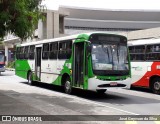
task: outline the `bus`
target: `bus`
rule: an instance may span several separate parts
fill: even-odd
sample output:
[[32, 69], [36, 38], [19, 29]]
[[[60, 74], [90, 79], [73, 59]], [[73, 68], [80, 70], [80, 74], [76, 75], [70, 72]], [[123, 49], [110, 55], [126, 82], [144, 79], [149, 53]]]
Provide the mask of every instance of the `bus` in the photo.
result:
[[27, 79], [29, 84], [31, 84], [34, 82], [42, 82], [56, 85], [63, 86], [66, 93], [70, 94], [73, 88], [80, 88], [80, 89], [96, 91], [99, 93], [105, 93], [107, 88], [130, 88], [130, 81], [131, 75], [129, 55], [128, 51], [127, 42], [127, 38], [124, 36], [114, 34], [100, 33], [83, 33], [85, 34], [80, 34], [51, 39], [42, 40], [42, 41], [31, 42], [19, 45], [16, 50], [16, 54], [15, 71], [16, 75], [21, 77]]
[[0, 75], [1, 73], [1, 72], [5, 72], [5, 55], [4, 51], [0, 51]]
[[131, 85], [133, 87], [142, 87], [151, 89], [154, 93], [159, 94], [160, 94], [160, 39], [155, 39], [151, 38], [153, 39], [142, 39], [129, 41], [128, 44], [130, 54], [131, 64], [131, 74], [132, 72]]

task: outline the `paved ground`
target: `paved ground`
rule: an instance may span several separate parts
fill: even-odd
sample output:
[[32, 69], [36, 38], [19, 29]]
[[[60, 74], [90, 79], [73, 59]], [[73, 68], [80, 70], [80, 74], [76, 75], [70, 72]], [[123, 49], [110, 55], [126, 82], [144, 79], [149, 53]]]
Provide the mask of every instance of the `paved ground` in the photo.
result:
[[[151, 111], [150, 114], [152, 114], [152, 108], [145, 108], [148, 106], [155, 106], [153, 113], [154, 111], [158, 112], [160, 108], [159, 106], [160, 100], [159, 96], [151, 93], [145, 93], [137, 91], [118, 90], [112, 91], [114, 90], [109, 90], [106, 95], [100, 96], [93, 92], [86, 92], [79, 90], [74, 91], [74, 95], [70, 95], [64, 94], [62, 88], [44, 84], [39, 84], [35, 86], [30, 86], [26, 84], [26, 80], [24, 80], [14, 75], [14, 71], [7, 71], [0, 76], [0, 115], [56, 115], [51, 117], [54, 119], [66, 119], [66, 116], [56, 116], [59, 115], [71, 115], [72, 119], [82, 119], [83, 116], [73, 116], [76, 115], [130, 115], [134, 115], [139, 114], [138, 111], [142, 111], [144, 112]], [[137, 122], [119, 121], [110, 121], [104, 122], [94, 121], [93, 123], [105, 123], [118, 124], [116, 123], [129, 124], [135, 123]], [[67, 121], [63, 122], [55, 122], [58, 123], [83, 123], [78, 121], [70, 122]], [[144, 123], [151, 124], [158, 124], [159, 122], [152, 121]], [[96, 117], [92, 117], [88, 116], [87, 120], [91, 119], [96, 120]], [[144, 122], [142, 121], [137, 124], [143, 124]], [[111, 118], [113, 116], [106, 116], [106, 118], [109, 117]], [[90, 123], [92, 122], [82, 122], [85, 123]], [[45, 122], [48, 123], [54, 123], [52, 122]], [[140, 108], [142, 110], [136, 110]], [[157, 106], [157, 111], [155, 110]], [[42, 122], [37, 122], [40, 123]]]

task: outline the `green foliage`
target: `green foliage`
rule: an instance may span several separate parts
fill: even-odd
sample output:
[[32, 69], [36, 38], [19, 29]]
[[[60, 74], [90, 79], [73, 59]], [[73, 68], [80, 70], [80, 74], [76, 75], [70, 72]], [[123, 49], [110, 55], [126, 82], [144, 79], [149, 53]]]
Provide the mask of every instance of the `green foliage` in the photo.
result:
[[[33, 32], [35, 29], [38, 23], [38, 20], [42, 18], [43, 18], [42, 12], [41, 12], [39, 4], [40, 5], [42, 1], [43, 0], [0, 0], [0, 39], [2, 39], [6, 34], [7, 32], [12, 33], [16, 36], [20, 37], [22, 41], [30, 37], [32, 38], [33, 34]], [[42, 9], [42, 6], [41, 7]]]
[[7, 68], [15, 68], [15, 61], [11, 61], [13, 62], [8, 62]]

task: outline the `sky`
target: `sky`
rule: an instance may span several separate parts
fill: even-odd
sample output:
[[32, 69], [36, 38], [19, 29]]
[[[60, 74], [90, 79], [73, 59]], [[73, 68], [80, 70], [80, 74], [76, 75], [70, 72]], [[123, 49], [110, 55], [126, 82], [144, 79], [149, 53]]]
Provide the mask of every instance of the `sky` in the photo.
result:
[[105, 9], [126, 10], [143, 10], [160, 11], [160, 0], [43, 0], [43, 4], [45, 4], [46, 5], [48, 9], [54, 10], [58, 10], [59, 6], [66, 6], [77, 7], [90, 8]]

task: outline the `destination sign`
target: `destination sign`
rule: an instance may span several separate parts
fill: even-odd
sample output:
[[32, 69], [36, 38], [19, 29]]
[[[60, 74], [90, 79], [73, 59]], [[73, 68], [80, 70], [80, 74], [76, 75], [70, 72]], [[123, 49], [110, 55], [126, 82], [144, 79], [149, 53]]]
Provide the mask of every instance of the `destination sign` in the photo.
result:
[[120, 42], [120, 37], [108, 36], [98, 36], [98, 40], [103, 41], [113, 41], [116, 42], [114, 41]]

